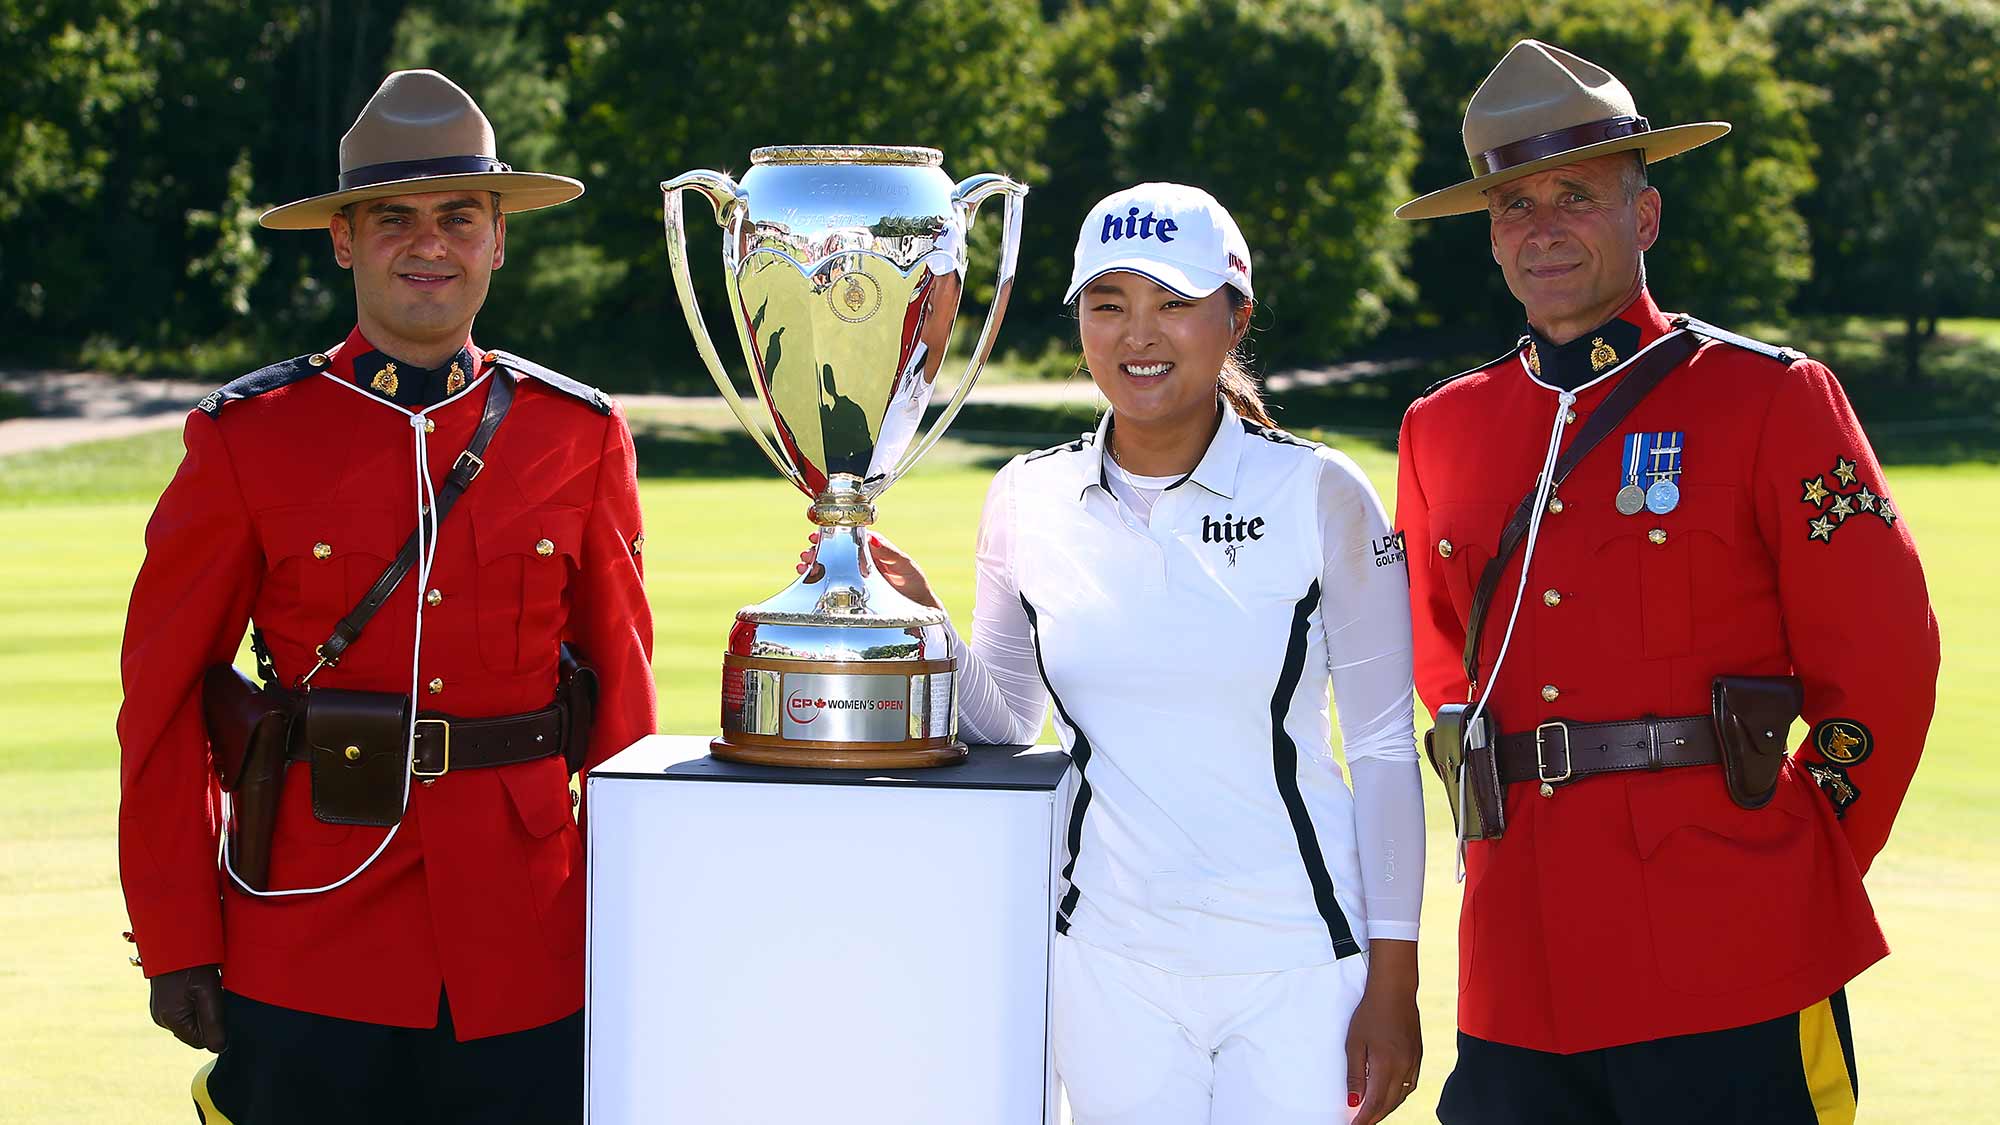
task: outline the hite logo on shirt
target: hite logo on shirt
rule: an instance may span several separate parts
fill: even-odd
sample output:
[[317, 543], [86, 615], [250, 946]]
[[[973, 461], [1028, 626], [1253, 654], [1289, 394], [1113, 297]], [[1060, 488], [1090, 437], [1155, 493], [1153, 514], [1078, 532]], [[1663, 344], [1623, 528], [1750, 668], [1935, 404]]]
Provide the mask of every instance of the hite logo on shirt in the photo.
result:
[[1262, 539], [1265, 522], [1264, 517], [1244, 518], [1233, 517], [1233, 513], [1226, 513], [1220, 522], [1204, 514], [1202, 521], [1202, 539], [1203, 543], [1218, 542], [1224, 544], [1224, 552], [1229, 566], [1233, 567], [1237, 565], [1239, 549], [1247, 542]]

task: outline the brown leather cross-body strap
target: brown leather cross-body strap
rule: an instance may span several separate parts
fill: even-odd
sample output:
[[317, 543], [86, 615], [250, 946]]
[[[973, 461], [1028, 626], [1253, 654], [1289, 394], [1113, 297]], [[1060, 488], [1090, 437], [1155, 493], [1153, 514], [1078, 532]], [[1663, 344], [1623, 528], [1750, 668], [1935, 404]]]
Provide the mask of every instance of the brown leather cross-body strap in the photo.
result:
[[[1700, 345], [1700, 337], [1686, 329], [1686, 318], [1675, 318], [1676, 333], [1662, 339], [1633, 362], [1560, 457], [1553, 470], [1550, 492], [1554, 491], [1594, 447], [1601, 442], [1670, 371], [1691, 356]], [[1513, 553], [1519, 548], [1531, 524], [1540, 490], [1539, 476], [1506, 524], [1494, 555], [1484, 568], [1469, 611], [1463, 664], [1474, 695], [1478, 686], [1480, 643], [1490, 604]]]
[[[496, 366], [490, 370], [488, 391], [480, 422], [465, 450], [459, 455], [443, 484], [436, 491], [435, 526], [441, 527], [458, 500], [484, 467], [483, 455], [502, 420], [510, 410], [514, 397], [513, 377], [506, 369]], [[325, 642], [317, 649], [318, 665], [304, 677], [306, 681], [323, 666], [335, 666], [415, 564], [424, 545], [425, 522], [421, 520], [396, 557], [358, 603], [335, 627]]]

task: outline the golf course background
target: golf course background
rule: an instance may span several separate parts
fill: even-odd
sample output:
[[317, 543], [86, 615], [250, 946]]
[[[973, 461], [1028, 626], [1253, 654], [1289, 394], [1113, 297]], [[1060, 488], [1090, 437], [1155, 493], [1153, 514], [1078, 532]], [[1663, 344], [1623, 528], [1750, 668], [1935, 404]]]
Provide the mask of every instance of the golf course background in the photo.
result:
[[[180, 454], [178, 434], [165, 433], [0, 458], [0, 1061], [0, 1122], [189, 1122], [186, 1082], [203, 1059], [149, 1022], [141, 974], [129, 966], [116, 864], [118, 646], [130, 583], [142, 556], [143, 523]], [[1922, 550], [1945, 643], [1937, 720], [1896, 831], [1868, 881], [1894, 954], [1850, 987], [1865, 1122], [1962, 1123], [1995, 1120], [1992, 1088], [2000, 1045], [2000, 897], [1994, 894], [1996, 779], [1990, 709], [2000, 668], [2000, 597], [1993, 592], [1994, 559], [2000, 555], [2000, 466], [1989, 453], [1954, 462], [1943, 439], [1883, 442], [1890, 487]], [[637, 416], [663, 731], [704, 733], [714, 727], [719, 650], [733, 611], [780, 586], [806, 531], [803, 499], [783, 485], [709, 409]], [[883, 501], [880, 529], [922, 562], [957, 621], [970, 619], [974, 528], [990, 470], [1008, 455], [1088, 425], [1089, 397], [1079, 387], [1075, 409], [971, 411], [949, 439]], [[1427, 779], [1431, 831], [1423, 947], [1426, 1060], [1420, 1089], [1393, 1121], [1430, 1121], [1439, 1085], [1451, 1064], [1456, 909], [1448, 815]], [[1395, 454], [1378, 426], [1360, 435], [1298, 424], [1313, 409], [1302, 399], [1285, 419], [1353, 454], [1392, 505]], [[1869, 613], [1868, 590], [1855, 588], [1853, 613]], [[698, 862], [699, 856], [659, 856], [659, 863]]]

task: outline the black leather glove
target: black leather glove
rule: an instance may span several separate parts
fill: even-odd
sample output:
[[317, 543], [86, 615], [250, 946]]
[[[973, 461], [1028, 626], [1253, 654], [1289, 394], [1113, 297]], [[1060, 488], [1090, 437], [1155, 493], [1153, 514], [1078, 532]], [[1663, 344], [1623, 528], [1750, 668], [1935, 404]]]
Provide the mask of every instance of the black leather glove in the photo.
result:
[[222, 990], [219, 965], [204, 965], [164, 973], [150, 979], [150, 1012], [155, 1023], [171, 1032], [180, 1040], [191, 1047], [219, 1053], [224, 1045]]

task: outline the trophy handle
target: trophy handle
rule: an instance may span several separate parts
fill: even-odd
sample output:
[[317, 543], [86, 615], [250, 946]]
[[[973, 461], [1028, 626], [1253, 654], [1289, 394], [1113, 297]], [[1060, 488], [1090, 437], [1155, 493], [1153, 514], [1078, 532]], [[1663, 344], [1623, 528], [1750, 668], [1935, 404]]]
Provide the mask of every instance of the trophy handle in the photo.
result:
[[[811, 495], [801, 473], [783, 455], [739, 395], [708, 332], [696, 297], [687, 258], [682, 194], [689, 189], [700, 191], [711, 203], [718, 225], [728, 230], [747, 204], [747, 196], [729, 175], [700, 168], [662, 182], [666, 243], [675, 287], [698, 352], [712, 378], [733, 413], [774, 466], [790, 483]], [[730, 271], [734, 264], [733, 248], [725, 247], [724, 268]]]
[[1004, 195], [1002, 240], [995, 294], [974, 349], [950, 400], [929, 430], [900, 458], [881, 482], [870, 490], [870, 496], [878, 495], [914, 465], [942, 435], [959, 412], [988, 359], [1011, 294], [1020, 244], [1023, 201], [1029, 187], [1004, 176], [989, 173], [972, 176], [956, 184], [952, 197], [968, 235], [981, 202], [995, 195]]

